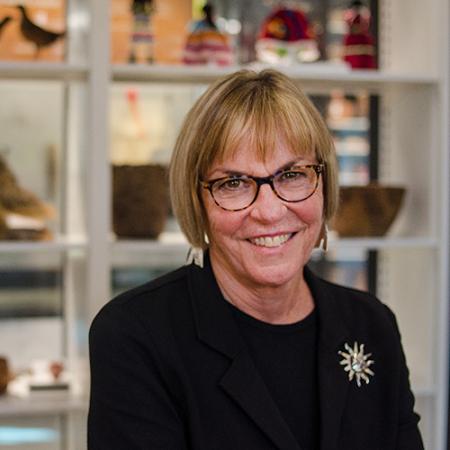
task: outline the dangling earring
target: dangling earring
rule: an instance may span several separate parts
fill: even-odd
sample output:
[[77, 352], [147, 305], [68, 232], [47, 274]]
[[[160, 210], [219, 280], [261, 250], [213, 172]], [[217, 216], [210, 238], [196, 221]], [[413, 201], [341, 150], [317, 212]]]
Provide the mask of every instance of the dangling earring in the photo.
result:
[[[189, 250], [186, 261], [187, 266], [188, 265], [192, 263], [193, 263], [201, 268], [205, 267], [204, 266], [204, 251], [202, 248], [198, 247], [191, 247]], [[209, 244], [209, 239], [206, 233], [204, 233], [204, 240], [206, 244]]]
[[203, 251], [204, 250], [199, 247], [191, 247], [189, 250], [186, 260], [186, 265], [188, 265], [193, 263], [201, 268], [203, 268], [204, 264], [204, 255]]
[[327, 224], [324, 223], [323, 228], [322, 226], [321, 240], [321, 244], [322, 250], [325, 254], [327, 252], [328, 248], [328, 228]]

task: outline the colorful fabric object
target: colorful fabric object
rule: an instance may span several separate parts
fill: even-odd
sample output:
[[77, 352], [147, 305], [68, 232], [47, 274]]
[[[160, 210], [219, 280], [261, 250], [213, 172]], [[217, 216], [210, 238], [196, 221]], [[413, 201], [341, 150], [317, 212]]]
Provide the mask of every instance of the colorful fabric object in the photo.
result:
[[304, 12], [298, 9], [282, 7], [278, 7], [271, 13], [263, 23], [260, 33], [256, 43], [256, 50], [257, 56], [260, 61], [272, 63], [289, 63], [315, 61], [319, 56], [318, 48], [314, 33]]
[[201, 20], [194, 23], [193, 28], [186, 41], [183, 56], [183, 62], [186, 64], [205, 64], [228, 65], [233, 64], [233, 53], [230, 43], [229, 36], [219, 30], [212, 19], [212, 6], [208, 4], [204, 7], [205, 17]]
[[152, 43], [154, 38], [153, 34], [150, 20], [149, 16], [141, 14], [136, 14], [134, 17], [133, 27], [133, 31], [131, 37], [131, 41], [134, 43]]
[[284, 8], [284, 7], [275, 9], [264, 22], [261, 29], [260, 38], [268, 38], [291, 42], [314, 39], [314, 34], [309, 24], [305, 14], [301, 10]]
[[369, 29], [370, 25], [370, 12], [368, 8], [364, 7], [360, 1], [354, 1], [350, 6], [344, 17], [348, 25], [348, 31], [344, 38], [343, 42], [344, 50], [343, 59], [353, 68], [376, 69], [375, 50], [375, 43]]

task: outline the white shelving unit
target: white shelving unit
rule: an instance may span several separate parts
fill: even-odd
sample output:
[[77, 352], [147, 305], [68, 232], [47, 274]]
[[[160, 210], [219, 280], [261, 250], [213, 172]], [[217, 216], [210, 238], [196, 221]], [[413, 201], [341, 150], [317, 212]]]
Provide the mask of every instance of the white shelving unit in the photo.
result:
[[12, 79], [16, 80], [20, 79], [29, 80], [61, 80], [63, 81], [86, 80], [89, 73], [88, 65], [84, 64], [53, 63], [41, 62], [37, 61], [32, 63], [24, 62], [10, 62], [0, 61], [0, 68], [1, 78], [6, 79]]
[[0, 253], [14, 253], [47, 252], [59, 252], [67, 250], [86, 250], [87, 242], [84, 237], [77, 237], [79, 238], [71, 237], [69, 238], [61, 236], [57, 236], [53, 241], [40, 241], [36, 242], [30, 241], [0, 241]]
[[[346, 71], [338, 67], [305, 66], [281, 69], [298, 81], [307, 92], [322, 93], [337, 87], [352, 91], [365, 89], [381, 96], [380, 153], [380, 177], [382, 181], [403, 184], [407, 187], [407, 199], [394, 227], [386, 238], [331, 240], [331, 249], [363, 249], [378, 250], [380, 254], [378, 285], [381, 299], [393, 308], [399, 320], [419, 410], [423, 417], [421, 425], [428, 449], [445, 450], [447, 419], [450, 245], [450, 134], [450, 87], [450, 4], [449, 0], [433, 0], [425, 3], [418, 0], [380, 1], [380, 71]], [[112, 241], [110, 237], [110, 196], [111, 190], [109, 150], [109, 87], [115, 82], [204, 84], [239, 68], [109, 65], [108, 0], [68, 0], [68, 15], [89, 19], [89, 29], [83, 20], [69, 20], [70, 34], [68, 63], [61, 64], [0, 62], [0, 85], [5, 80], [49, 80], [64, 83], [67, 93], [63, 182], [63, 235], [52, 242], [0, 242], [0, 258], [13, 254], [18, 258], [49, 253], [62, 255], [64, 317], [61, 345], [69, 367], [77, 374], [84, 390], [80, 396], [62, 395], [56, 398], [0, 399], [0, 418], [67, 414], [68, 436], [63, 448], [72, 449], [84, 448], [84, 437], [77, 442], [71, 418], [86, 409], [88, 386], [86, 333], [91, 319], [110, 296], [110, 274], [113, 267], [141, 266], [150, 267], [167, 266], [183, 263], [189, 246], [178, 234], [165, 234], [157, 241]]]
[[40, 393], [26, 400], [17, 397], [9, 396], [3, 397], [0, 406], [0, 421], [2, 417], [17, 417], [35, 415], [47, 415], [64, 414], [70, 412], [85, 412], [88, 404], [86, 399], [75, 396], [69, 394], [55, 393], [44, 394]]
[[[439, 78], [426, 72], [421, 73], [399, 72], [361, 70], [357, 72], [342, 68], [341, 65], [331, 66], [313, 63], [306, 67], [298, 67], [286, 66], [280, 69], [291, 77], [301, 80], [306, 83], [320, 83], [327, 84], [352, 83], [365, 88], [369, 85], [378, 86], [389, 84], [435, 84]], [[112, 74], [115, 81], [158, 81], [206, 83], [210, 82], [221, 76], [228, 74], [240, 69], [240, 66], [212, 67], [207, 68], [195, 66], [175, 66], [169, 65], [149, 66], [115, 65], [112, 70]], [[263, 64], [251, 64], [246, 67], [259, 70], [270, 66]]]

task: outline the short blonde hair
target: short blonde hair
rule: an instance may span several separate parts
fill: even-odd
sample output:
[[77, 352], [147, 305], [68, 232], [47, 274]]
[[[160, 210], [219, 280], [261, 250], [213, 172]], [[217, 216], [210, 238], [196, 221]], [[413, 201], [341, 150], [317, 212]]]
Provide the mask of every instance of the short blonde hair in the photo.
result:
[[303, 92], [285, 75], [273, 69], [267, 69], [260, 72], [242, 70], [223, 77], [214, 82], [197, 101], [186, 116], [175, 145], [170, 166], [170, 190], [173, 209], [182, 230], [192, 246], [203, 248], [207, 247], [205, 236], [208, 230], [207, 218], [202, 204], [200, 182], [205, 177], [215, 161], [221, 161], [232, 155], [243, 140], [248, 144], [248, 151], [255, 152], [255, 157], [264, 160], [269, 157], [276, 147], [277, 142], [281, 137], [295, 155], [313, 155], [319, 162], [325, 165], [323, 176], [324, 208], [324, 221], [329, 221], [335, 213], [338, 201], [338, 171], [333, 141], [323, 118]]

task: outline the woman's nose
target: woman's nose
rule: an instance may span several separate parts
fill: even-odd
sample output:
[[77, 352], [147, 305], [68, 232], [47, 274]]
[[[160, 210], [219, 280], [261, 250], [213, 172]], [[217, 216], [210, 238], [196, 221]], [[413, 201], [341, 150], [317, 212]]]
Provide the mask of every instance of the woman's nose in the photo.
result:
[[250, 215], [257, 220], [264, 222], [275, 222], [284, 216], [287, 209], [285, 204], [275, 193], [269, 184], [263, 184], [260, 188], [257, 198], [251, 207]]

